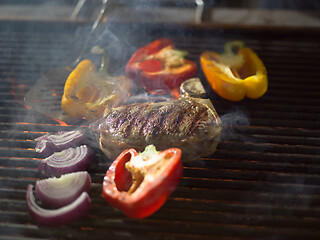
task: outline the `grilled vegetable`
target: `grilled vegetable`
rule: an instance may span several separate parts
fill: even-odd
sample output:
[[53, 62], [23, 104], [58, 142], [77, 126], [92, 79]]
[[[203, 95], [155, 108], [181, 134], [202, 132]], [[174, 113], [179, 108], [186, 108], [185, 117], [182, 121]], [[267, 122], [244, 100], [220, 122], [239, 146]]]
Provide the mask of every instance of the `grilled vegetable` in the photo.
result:
[[93, 63], [90, 60], [86, 59], [79, 63], [77, 67], [72, 71], [67, 80], [64, 87], [64, 93], [61, 102], [62, 111], [72, 118], [84, 118], [89, 121], [92, 121], [101, 117], [106, 107], [122, 105], [126, 100], [130, 92], [131, 86], [131, 80], [124, 76], [111, 76], [107, 74], [105, 68], [103, 68], [97, 72]]
[[35, 189], [37, 197], [41, 202], [47, 206], [55, 208], [66, 206], [74, 201], [80, 196], [82, 192], [89, 192], [91, 185], [91, 178], [87, 171], [81, 171], [80, 172], [76, 172], [63, 175], [59, 178], [54, 177], [37, 181], [35, 185]]
[[180, 160], [181, 156], [181, 150], [176, 148], [172, 148], [161, 152], [157, 152], [155, 147], [151, 145], [146, 147], [145, 151], [139, 154], [135, 149], [124, 150], [111, 165], [104, 178], [102, 191], [104, 197], [112, 206], [121, 210], [128, 216], [134, 218], [144, 218], [149, 216], [159, 209], [165, 202], [170, 195], [175, 189], [179, 182], [182, 176], [183, 170], [182, 164]]
[[80, 171], [86, 170], [92, 161], [94, 154], [93, 150], [86, 145], [84, 145], [74, 148], [70, 148], [54, 153], [50, 156], [42, 160], [38, 167], [38, 171], [44, 175], [48, 177], [59, 177], [64, 174]]
[[86, 142], [86, 138], [83, 132], [79, 130], [75, 130], [73, 131], [62, 131], [55, 134], [47, 134], [37, 138], [34, 140], [38, 142], [37, 143], [35, 148], [36, 152], [40, 153], [42, 156], [46, 157], [54, 153], [54, 152], [58, 152], [70, 147], [73, 147], [84, 144]]
[[[200, 58], [201, 67], [210, 85], [217, 94], [226, 99], [233, 101], [239, 101], [246, 97], [254, 99], [261, 97], [267, 91], [268, 85], [267, 72], [263, 63], [256, 53], [249, 48], [246, 48], [242, 42], [235, 41], [226, 43], [224, 55], [213, 52], [203, 52]], [[234, 49], [236, 49], [237, 53], [233, 53]]]
[[207, 105], [205, 100], [193, 98], [182, 98], [171, 101], [139, 103], [113, 108], [106, 112], [104, 117], [90, 125], [90, 129], [98, 135], [100, 147], [107, 157], [114, 159], [124, 150], [130, 148], [134, 148], [142, 152], [146, 146], [151, 144], [156, 145], [159, 150], [164, 150], [172, 147], [176, 147], [182, 150], [183, 155], [182, 160], [187, 161], [194, 160], [202, 156], [208, 156], [214, 152], [220, 137], [221, 127], [221, 123], [219, 118], [213, 107]]
[[158, 92], [162, 93], [173, 89], [177, 89], [183, 81], [196, 75], [197, 71], [197, 66], [193, 61], [184, 59], [188, 52], [176, 50], [173, 43], [170, 39], [162, 38], [163, 39], [158, 39], [147, 45], [137, 50], [132, 56], [128, 62], [125, 69], [127, 75], [134, 80], [137, 85], [144, 88], [148, 91], [156, 93]]
[[26, 198], [27, 208], [30, 214], [37, 224], [41, 225], [50, 226], [57, 226], [70, 223], [74, 221], [79, 219], [84, 216], [89, 212], [91, 205], [91, 201], [89, 196], [87, 192], [83, 192], [76, 200], [68, 205], [57, 209], [46, 209], [40, 206], [36, 203], [35, 198], [33, 192], [33, 185], [29, 184], [27, 188], [26, 194]]

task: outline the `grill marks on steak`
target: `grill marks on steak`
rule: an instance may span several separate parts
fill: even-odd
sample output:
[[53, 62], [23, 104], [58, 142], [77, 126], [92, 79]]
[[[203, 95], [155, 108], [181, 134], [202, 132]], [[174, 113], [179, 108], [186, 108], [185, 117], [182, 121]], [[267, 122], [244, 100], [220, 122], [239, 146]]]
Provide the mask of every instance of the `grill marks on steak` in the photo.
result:
[[178, 136], [187, 136], [194, 133], [194, 129], [198, 127], [202, 121], [206, 121], [208, 117], [207, 108], [192, 100], [187, 101], [185, 100], [177, 100], [168, 102], [154, 103], [134, 104], [117, 108], [105, 117], [105, 123], [103, 127], [101, 126], [103, 128], [111, 133], [111, 134], [117, 132], [117, 136], [122, 138], [145, 137], [147, 141], [149, 138], [157, 138], [157, 136], [165, 134]]
[[171, 147], [176, 147], [182, 149], [182, 156], [185, 161], [189, 160], [193, 160], [202, 156], [208, 156], [214, 152], [220, 138], [221, 126], [220, 120], [214, 109], [203, 103], [190, 98], [179, 98], [181, 99], [161, 102], [152, 102], [132, 104], [110, 109], [106, 112], [104, 117], [90, 125], [90, 129], [94, 132], [98, 134], [100, 147], [107, 157], [114, 159], [124, 150], [130, 148], [134, 148], [138, 151], [143, 151], [146, 146], [151, 144], [155, 145], [158, 150], [164, 150]]

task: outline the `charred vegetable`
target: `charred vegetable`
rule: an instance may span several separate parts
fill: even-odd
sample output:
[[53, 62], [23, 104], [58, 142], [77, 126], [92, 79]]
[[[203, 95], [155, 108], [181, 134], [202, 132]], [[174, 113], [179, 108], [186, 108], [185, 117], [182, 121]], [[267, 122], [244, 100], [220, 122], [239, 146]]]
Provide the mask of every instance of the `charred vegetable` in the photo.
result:
[[144, 218], [149, 216], [159, 209], [165, 202], [170, 195], [175, 189], [181, 179], [183, 171], [182, 162], [180, 161], [181, 155], [181, 150], [176, 148], [171, 148], [161, 152], [157, 152], [154, 146], [151, 145], [146, 147], [145, 151], [139, 154], [135, 149], [124, 150], [111, 165], [104, 178], [102, 191], [104, 197], [112, 206], [121, 210], [128, 216], [134, 218]]

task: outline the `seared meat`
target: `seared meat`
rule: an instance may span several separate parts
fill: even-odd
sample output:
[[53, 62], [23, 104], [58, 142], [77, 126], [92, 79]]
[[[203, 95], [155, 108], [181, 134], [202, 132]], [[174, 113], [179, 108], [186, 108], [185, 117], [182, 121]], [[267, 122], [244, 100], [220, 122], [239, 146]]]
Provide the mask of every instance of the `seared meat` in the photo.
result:
[[146, 146], [151, 144], [155, 145], [158, 150], [163, 150], [172, 147], [176, 147], [181, 149], [183, 154], [182, 160], [185, 161], [193, 160], [202, 156], [207, 156], [213, 153], [219, 140], [221, 129], [219, 118], [214, 109], [209, 107], [205, 104], [192, 98], [182, 98], [180, 99], [155, 103], [151, 102], [133, 104], [111, 109], [105, 113], [104, 117], [91, 125], [91, 129], [98, 134], [100, 147], [106, 156], [113, 160], [124, 150], [130, 148], [134, 148], [142, 152]]

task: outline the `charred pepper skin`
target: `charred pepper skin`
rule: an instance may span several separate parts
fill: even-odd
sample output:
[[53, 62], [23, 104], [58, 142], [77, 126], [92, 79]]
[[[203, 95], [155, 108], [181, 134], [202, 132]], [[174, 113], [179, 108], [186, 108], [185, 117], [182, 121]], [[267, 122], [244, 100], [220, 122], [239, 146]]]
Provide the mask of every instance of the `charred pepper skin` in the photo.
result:
[[181, 160], [181, 150], [176, 148], [171, 148], [158, 153], [153, 145], [149, 145], [144, 152], [139, 154], [135, 149], [130, 149], [123, 151], [111, 165], [104, 178], [102, 192], [105, 199], [109, 204], [115, 208], [119, 209], [126, 215], [132, 218], [140, 219], [150, 216], [160, 208], [175, 189], [180, 181], [183, 173], [183, 168]]
[[[216, 93], [223, 98], [232, 101], [240, 101], [247, 97], [253, 99], [259, 98], [267, 92], [268, 86], [268, 80], [266, 67], [262, 61], [254, 51], [249, 48], [239, 45], [239, 42], [228, 42], [225, 46], [225, 54], [220, 54], [213, 52], [205, 52], [201, 54], [200, 61], [201, 67], [208, 82]], [[233, 47], [239, 48], [237, 53], [231, 53]]]
[[195, 76], [198, 72], [197, 65], [192, 61], [184, 58], [188, 52], [176, 50], [173, 42], [169, 39], [165, 38], [161, 38], [156, 40], [145, 46], [139, 49], [132, 55], [125, 68], [126, 75], [135, 81], [137, 85], [146, 89], [147, 91], [155, 93], [162, 93], [177, 89], [178, 89], [182, 82]]

